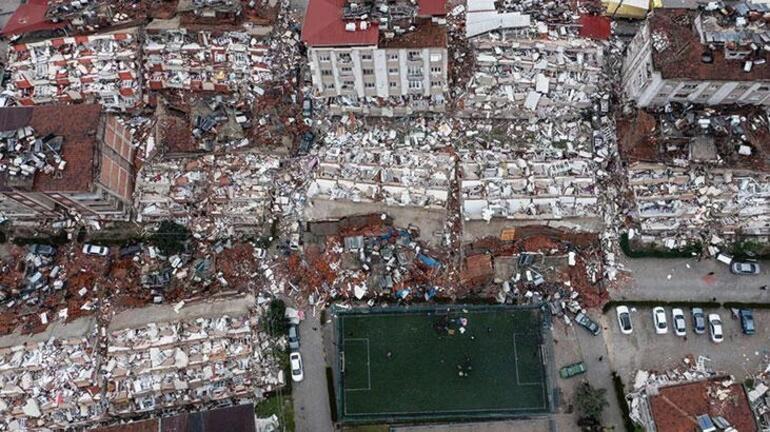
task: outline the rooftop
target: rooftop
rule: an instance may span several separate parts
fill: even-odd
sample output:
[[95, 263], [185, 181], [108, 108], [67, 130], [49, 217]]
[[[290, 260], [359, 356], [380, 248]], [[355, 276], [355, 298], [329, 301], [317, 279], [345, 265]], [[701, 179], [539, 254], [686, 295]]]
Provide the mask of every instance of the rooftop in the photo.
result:
[[[96, 134], [101, 108], [98, 104], [81, 104], [77, 105], [53, 105], [17, 108], [0, 108], [0, 123], [4, 130], [11, 130], [26, 126], [32, 127], [40, 138], [50, 134], [63, 137], [62, 153], [61, 157], [67, 164], [60, 175], [52, 176], [39, 171], [35, 173], [31, 189], [38, 192], [57, 191], [85, 191], [90, 190], [94, 177], [93, 162], [96, 150], [97, 138]], [[10, 177], [4, 172], [0, 182], [0, 188], [8, 187]]]
[[724, 417], [735, 429], [741, 432], [756, 432], [757, 428], [747, 396], [741, 384], [734, 384], [726, 377], [675, 385], [660, 388], [658, 394], [650, 397], [650, 405], [653, 418], [658, 430], [669, 432], [690, 432], [698, 429], [697, 417], [706, 414], [713, 417], [718, 416]]
[[348, 0], [310, 0], [308, 6], [302, 31], [302, 41], [311, 46], [319, 47], [328, 46], [356, 46], [375, 45], [386, 46], [390, 48], [446, 46], [446, 29], [426, 18], [446, 15], [446, 0], [419, 0], [416, 7], [410, 2], [391, 2], [367, 1], [354, 3]]
[[24, 4], [20, 5], [6, 24], [2, 30], [2, 35], [12, 35], [47, 30], [51, 30], [61, 28], [66, 25], [62, 22], [55, 23], [47, 19], [46, 14], [48, 6], [48, 0], [29, 0]]
[[[765, 24], [763, 17], [749, 23], [748, 17], [741, 16], [737, 9], [730, 9], [729, 15], [684, 9], [656, 9], [649, 17], [650, 32], [653, 43], [652, 56], [655, 67], [665, 79], [720, 80], [745, 81], [770, 80], [770, 56], [763, 46], [767, 33], [758, 29]], [[753, 62], [750, 72], [744, 72], [744, 66], [747, 61]], [[709, 62], [704, 62], [704, 57], [711, 57]], [[755, 51], [751, 48], [752, 44], [758, 47]], [[708, 45], [701, 41], [709, 41]]]

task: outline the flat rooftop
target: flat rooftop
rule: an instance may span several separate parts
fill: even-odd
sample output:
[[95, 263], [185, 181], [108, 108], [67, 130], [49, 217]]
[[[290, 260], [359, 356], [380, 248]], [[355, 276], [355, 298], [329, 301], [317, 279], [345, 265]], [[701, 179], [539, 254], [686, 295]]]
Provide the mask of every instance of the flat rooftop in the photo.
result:
[[[655, 69], [659, 71], [664, 79], [716, 80], [721, 81], [745, 81], [770, 80], [770, 56], [767, 50], [759, 48], [746, 59], [729, 59], [725, 57], [724, 43], [713, 42], [715, 49], [711, 50], [701, 42], [701, 35], [696, 27], [696, 22], [700, 16], [702, 31], [710, 38], [720, 38], [732, 45], [740, 46], [744, 44], [749, 45], [757, 39], [762, 40], [768, 36], [766, 32], [755, 32], [751, 26], [739, 29], [729, 23], [736, 20], [736, 15], [729, 17], [686, 9], [656, 9], [648, 18], [653, 44], [652, 55]], [[744, 72], [744, 64], [747, 59], [764, 60], [765, 64], [754, 64], [750, 72]], [[705, 52], [711, 53], [712, 60], [709, 64], [703, 61], [702, 56]], [[762, 47], [764, 42], [757, 43]]]

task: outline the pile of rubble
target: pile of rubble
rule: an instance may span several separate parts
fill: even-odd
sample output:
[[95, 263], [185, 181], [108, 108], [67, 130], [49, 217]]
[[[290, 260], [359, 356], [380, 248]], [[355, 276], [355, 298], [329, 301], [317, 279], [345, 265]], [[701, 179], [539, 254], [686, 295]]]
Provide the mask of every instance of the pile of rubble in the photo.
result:
[[20, 345], [0, 350], [0, 386], [3, 390], [0, 396], [0, 430], [23, 430], [27, 428], [38, 430], [48, 430], [78, 428], [100, 417], [103, 413], [101, 388], [97, 383], [97, 364], [95, 348], [95, 335], [80, 339], [52, 339], [42, 342]]
[[195, 91], [211, 91], [223, 93], [236, 92], [247, 94], [259, 94], [265, 92], [257, 85], [272, 78], [267, 58], [268, 46], [262, 44], [254, 37], [245, 32], [233, 32], [215, 33], [203, 31], [189, 31], [185, 29], [168, 30], [148, 32], [143, 45], [145, 80], [149, 88], [154, 90], [171, 89], [179, 89]]
[[46, 17], [55, 22], [66, 22], [74, 31], [88, 33], [114, 26], [136, 25], [145, 20], [149, 15], [156, 16], [167, 16], [172, 14], [177, 0], [91, 0], [87, 1], [69, 0], [52, 0], [48, 2]]
[[530, 117], [535, 113], [542, 118], [574, 118], [582, 109], [589, 108], [601, 99], [604, 78], [602, 72], [604, 60], [603, 46], [589, 39], [555, 40], [526, 40], [501, 36], [494, 34], [472, 40], [474, 51], [476, 68], [467, 88], [467, 94], [463, 97], [460, 115], [472, 117], [485, 117], [490, 116], [507, 118]]
[[50, 135], [39, 137], [31, 126], [26, 126], [18, 129], [0, 132], [0, 152], [3, 156], [0, 160], [0, 173], [7, 173], [12, 178], [17, 176], [23, 178], [33, 178], [38, 171], [52, 176], [61, 175], [67, 163], [62, 156], [63, 137]]
[[136, 107], [141, 100], [141, 91], [137, 75], [138, 67], [138, 40], [134, 32], [120, 32], [118, 33], [58, 38], [14, 45], [10, 51], [7, 68], [11, 75], [6, 88], [18, 105], [31, 105], [48, 103], [89, 102], [98, 101], [108, 110], [126, 111]]
[[270, 344], [265, 334], [255, 332], [256, 318], [247, 316], [234, 318], [224, 316], [217, 318], [199, 318], [195, 320], [157, 324], [153, 323], [141, 328], [124, 329], [110, 332], [108, 353], [102, 367], [107, 385], [106, 397], [110, 404], [110, 415], [131, 415], [160, 410], [177, 409], [189, 404], [204, 405], [219, 401], [253, 397], [256, 388], [258, 397], [283, 385], [283, 376], [268, 348]]
[[280, 163], [275, 157], [252, 154], [218, 156], [211, 155], [188, 159], [168, 159], [145, 164], [139, 172], [135, 188], [134, 201], [138, 221], [148, 222], [169, 219], [186, 220], [194, 232], [205, 238], [219, 238], [234, 234], [237, 230], [261, 228], [269, 218], [272, 207], [271, 193], [274, 172]]

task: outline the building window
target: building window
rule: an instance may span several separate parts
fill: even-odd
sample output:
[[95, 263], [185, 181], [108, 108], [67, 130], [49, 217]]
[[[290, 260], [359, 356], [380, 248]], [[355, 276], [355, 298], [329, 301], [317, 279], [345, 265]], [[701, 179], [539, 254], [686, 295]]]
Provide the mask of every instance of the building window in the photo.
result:
[[349, 74], [352, 72], [352, 68], [350, 67], [342, 67], [341, 70], [342, 73]]
[[418, 80], [409, 80], [408, 85], [409, 88], [412, 89], [421, 89], [422, 87], [422, 81]]
[[375, 83], [371, 82], [366, 82], [365, 84], [365, 88], [373, 88], [375, 87]]
[[399, 59], [399, 54], [397, 53], [393, 53], [389, 54], [389, 60], [394, 61], [400, 60]]
[[361, 59], [364, 60], [372, 60], [372, 55], [370, 54], [361, 54]]
[[421, 59], [420, 51], [416, 51], [412, 50], [413, 51], [408, 51], [408, 60], [413, 61], [417, 61]]
[[332, 75], [332, 71], [327, 69], [322, 69], [321, 71], [321, 75], [324, 76], [330, 76]]
[[330, 55], [327, 53], [323, 53], [325, 54], [319, 54], [319, 61], [322, 62], [329, 62], [331, 59]]
[[422, 67], [415, 67], [412, 66], [408, 67], [408, 75], [411, 76], [421, 76], [422, 74]]
[[442, 60], [442, 54], [438, 53], [432, 53], [430, 56], [430, 61], [433, 62], [437, 62]]
[[393, 75], [397, 75], [399, 72], [398, 68], [389, 68], [388, 71], [389, 74]]
[[364, 75], [373, 75], [374, 73], [373, 69], [368, 69], [362, 69], [363, 76]]
[[351, 61], [351, 55], [348, 53], [339, 53], [338, 56], [338, 60], [339, 60], [346, 63]]
[[431, 72], [435, 74], [441, 73], [442, 71], [442, 67], [437, 67], [433, 66], [435, 67], [431, 67]]
[[389, 87], [392, 88], [396, 88], [398, 85], [398, 83], [394, 81], [390, 81], [389, 83]]
[[343, 89], [350, 88], [351, 88], [354, 86], [354, 82], [352, 81], [343, 81], [342, 86]]
[[434, 87], [441, 87], [443, 86], [443, 82], [441, 81], [431, 81], [431, 86]]

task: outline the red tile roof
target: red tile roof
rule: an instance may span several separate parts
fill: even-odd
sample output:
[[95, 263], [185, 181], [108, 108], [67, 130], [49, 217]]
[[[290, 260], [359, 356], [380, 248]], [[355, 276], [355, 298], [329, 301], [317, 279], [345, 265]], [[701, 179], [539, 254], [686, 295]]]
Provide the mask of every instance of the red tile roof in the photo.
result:
[[435, 16], [446, 15], [446, 0], [418, 0], [418, 14], [422, 16]]
[[608, 40], [611, 34], [611, 26], [609, 17], [604, 16], [586, 15], [581, 15], [579, 22], [581, 26], [579, 33], [580, 37], [604, 40]]
[[51, 30], [64, 27], [65, 23], [62, 22], [56, 23], [49, 21], [45, 16], [48, 5], [48, 0], [29, 0], [28, 2], [19, 6], [6, 24], [2, 31], [2, 35], [12, 35], [45, 30]]
[[[741, 432], [756, 432], [757, 428], [747, 396], [741, 384], [733, 384], [726, 388], [721, 385], [722, 381], [730, 378], [723, 377], [710, 380], [668, 386], [660, 388], [658, 394], [650, 398], [650, 405], [652, 416], [659, 431], [674, 432], [691, 432], [697, 430], [696, 416], [707, 414], [711, 416], [722, 416], [734, 427]], [[727, 396], [722, 402], [716, 396], [717, 391], [726, 392]]]
[[310, 0], [307, 8], [301, 37], [303, 42], [312, 47], [319, 46], [326, 46], [377, 45], [379, 33], [378, 24], [372, 24], [365, 30], [347, 31], [342, 16], [345, 0]]

